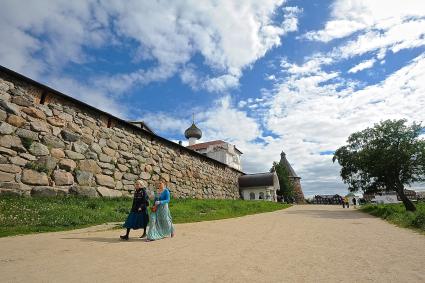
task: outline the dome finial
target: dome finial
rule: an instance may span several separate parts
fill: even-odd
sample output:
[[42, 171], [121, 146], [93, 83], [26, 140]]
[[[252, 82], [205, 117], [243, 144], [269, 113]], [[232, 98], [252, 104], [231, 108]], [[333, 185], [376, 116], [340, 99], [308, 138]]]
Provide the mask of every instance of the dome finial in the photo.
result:
[[202, 136], [202, 131], [195, 125], [194, 120], [194, 113], [192, 113], [192, 124], [184, 133], [185, 136], [188, 140], [189, 138], [189, 145], [192, 145], [196, 143], [196, 140], [200, 139]]

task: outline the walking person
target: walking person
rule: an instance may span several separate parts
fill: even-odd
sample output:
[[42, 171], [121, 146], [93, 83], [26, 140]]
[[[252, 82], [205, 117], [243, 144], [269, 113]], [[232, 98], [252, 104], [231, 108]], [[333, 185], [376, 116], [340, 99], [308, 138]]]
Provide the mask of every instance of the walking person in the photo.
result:
[[345, 204], [347, 207], [348, 209], [349, 207], [349, 201], [348, 197], [345, 197], [344, 200]]
[[149, 205], [149, 198], [145, 188], [143, 187], [143, 183], [140, 179], [135, 182], [135, 189], [131, 211], [126, 220], [123, 226], [126, 230], [126, 234], [119, 237], [123, 240], [129, 240], [129, 234], [131, 229], [137, 230], [143, 228], [144, 231], [142, 236], [140, 238], [146, 237], [146, 228], [148, 224], [149, 220], [147, 209]]
[[352, 201], [353, 203], [354, 208], [356, 208], [356, 204], [357, 204], [356, 198], [353, 197]]
[[156, 198], [155, 196], [155, 203], [154, 207], [152, 207], [150, 215], [149, 228], [147, 236], [147, 240], [150, 241], [161, 239], [169, 236], [174, 237], [174, 227], [172, 221], [172, 219], [168, 205], [170, 201], [170, 193], [168, 188], [166, 188], [164, 179], [159, 182]]

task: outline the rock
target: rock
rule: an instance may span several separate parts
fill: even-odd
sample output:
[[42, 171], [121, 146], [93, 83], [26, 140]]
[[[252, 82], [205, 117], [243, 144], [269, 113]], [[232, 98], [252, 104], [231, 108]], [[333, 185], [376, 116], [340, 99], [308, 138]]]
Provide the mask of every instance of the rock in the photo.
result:
[[20, 190], [16, 189], [7, 189], [0, 187], [0, 196], [22, 196], [24, 192]]
[[58, 159], [54, 157], [50, 156], [42, 156], [37, 159], [36, 163], [42, 165], [49, 170], [49, 172], [53, 171], [55, 169], [58, 162]]
[[55, 111], [53, 111], [54, 115], [56, 115], [61, 119], [67, 121], [71, 121], [73, 120], [73, 116], [67, 113], [64, 113], [59, 111], [59, 113], [55, 113]]
[[21, 173], [21, 168], [19, 166], [12, 164], [0, 164], [0, 171], [6, 172], [8, 173], [12, 173], [16, 174], [17, 173]]
[[70, 171], [73, 172], [77, 165], [75, 161], [71, 159], [62, 159], [59, 163], [59, 168], [68, 171]]
[[76, 173], [76, 179], [79, 185], [86, 186], [91, 186], [93, 183], [93, 173], [90, 172], [77, 170]]
[[10, 182], [15, 181], [15, 174], [13, 174], [2, 172], [0, 170], [0, 182]]
[[119, 148], [120, 150], [124, 151], [128, 151], [129, 149], [127, 145], [123, 143], [120, 143]]
[[15, 115], [19, 115], [20, 114], [19, 107], [11, 103], [4, 100], [0, 100], [0, 108], [4, 109], [7, 112]]
[[118, 150], [118, 144], [115, 142], [111, 140], [107, 140], [107, 143], [108, 147], [109, 147], [116, 150], [117, 148]]
[[74, 183], [74, 179], [72, 174], [69, 172], [64, 171], [60, 170], [56, 170], [53, 174], [53, 178], [55, 182], [55, 185], [60, 186], [71, 185]]
[[17, 128], [16, 135], [17, 135], [22, 138], [25, 138], [33, 140], [38, 140], [38, 133], [25, 129], [21, 128], [19, 128], [18, 130]]
[[129, 168], [126, 166], [118, 163], [117, 166], [120, 171], [124, 172], [128, 171]]
[[14, 136], [10, 135], [3, 135], [5, 136], [0, 136], [0, 146], [6, 147], [7, 148], [11, 148], [11, 147], [16, 145], [17, 144], [20, 146], [22, 146], [21, 139], [20, 141], [19, 137]]
[[160, 174], [161, 170], [159, 167], [155, 166], [154, 165], [153, 170], [154, 172], [158, 174]]
[[73, 145], [73, 150], [76, 152], [84, 154], [88, 149], [89, 147], [88, 145], [82, 142], [75, 142]]
[[7, 135], [9, 135], [13, 133], [16, 129], [15, 127], [7, 123], [3, 122], [1, 122], [0, 125], [0, 134]]
[[115, 169], [115, 165], [114, 165], [110, 163], [98, 162], [98, 165], [102, 168], [106, 169], [113, 170]]
[[65, 143], [59, 138], [55, 136], [51, 135], [44, 135], [42, 139], [43, 143], [49, 146], [56, 148], [65, 148]]
[[34, 103], [26, 98], [27, 97], [21, 96], [14, 96], [12, 99], [12, 103], [22, 106], [27, 107], [29, 107]]
[[167, 163], [164, 163], [162, 167], [166, 170], [169, 171], [173, 170], [172, 169], [172, 168], [171, 164]]
[[46, 116], [50, 117], [53, 116], [53, 112], [52, 111], [47, 105], [39, 104], [37, 106], [40, 110], [44, 112]]
[[101, 169], [98, 165], [96, 161], [92, 160], [81, 160], [79, 163], [78, 168], [82, 171], [86, 171], [95, 174], [97, 174], [101, 172]]
[[122, 182], [121, 181], [117, 181], [119, 182], [116, 182], [116, 188], [115, 186], [116, 190], [122, 190], [123, 188], [124, 187]]
[[0, 111], [0, 119], [1, 121], [5, 121], [7, 118], [7, 113], [5, 111], [1, 110]]
[[65, 150], [66, 156], [68, 156], [68, 158], [75, 160], [81, 160], [85, 159], [85, 156], [83, 154], [79, 153], [69, 150]]
[[94, 141], [94, 139], [92, 135], [89, 135], [86, 134], [82, 135], [81, 139], [84, 143], [88, 144], [92, 144]]
[[76, 133], [80, 135], [82, 134], [81, 127], [72, 122], [68, 122], [67, 126], [67, 130], [71, 131], [72, 132]]
[[122, 192], [117, 190], [113, 190], [105, 187], [97, 187], [97, 190], [99, 194], [103, 197], [120, 197], [122, 196]]
[[64, 127], [65, 125], [65, 121], [64, 121], [57, 117], [49, 117], [48, 119], [47, 117], [47, 122], [54, 126], [59, 127]]
[[47, 175], [45, 173], [39, 172], [32, 170], [28, 169], [24, 169], [22, 174], [21, 181], [26, 184], [31, 185], [37, 185], [46, 186], [49, 184]]
[[7, 92], [10, 88], [10, 87], [4, 80], [0, 79], [0, 91], [2, 91]]
[[144, 180], [147, 180], [151, 178], [151, 174], [150, 174], [147, 172], [143, 172], [140, 174], [140, 178]]
[[109, 176], [105, 175], [97, 174], [96, 177], [96, 182], [101, 186], [110, 187], [108, 188], [113, 188], [115, 187], [115, 183], [113, 178]]
[[26, 122], [26, 120], [21, 117], [20, 117], [16, 115], [10, 115], [7, 119], [6, 121], [10, 124], [14, 126], [19, 128], [19, 127], [23, 126]]
[[26, 114], [35, 118], [45, 120], [46, 118], [46, 116], [44, 112], [40, 110], [33, 107], [22, 108], [22, 112], [26, 113]]
[[131, 153], [123, 151], [120, 151], [120, 154], [126, 159], [133, 159], [134, 157], [135, 156]]
[[97, 153], [100, 154], [102, 153], [102, 149], [101, 148], [98, 144], [95, 143], [91, 145], [91, 149]]
[[15, 156], [19, 154], [16, 151], [0, 146], [0, 154], [5, 154], [11, 156]]
[[33, 142], [30, 147], [29, 150], [30, 153], [36, 156], [42, 156], [47, 155], [49, 154], [49, 150], [48, 147], [41, 143], [37, 142]]
[[101, 162], [105, 162], [108, 163], [112, 162], [112, 157], [109, 156], [103, 153], [100, 153], [99, 155], [99, 159]]
[[102, 169], [102, 174], [110, 176], [113, 176], [114, 171], [109, 169]]
[[88, 186], [74, 186], [70, 188], [70, 193], [73, 194], [81, 196], [90, 197], [98, 197], [98, 194], [96, 189], [92, 187]]
[[31, 196], [38, 197], [54, 197], [58, 195], [58, 190], [52, 187], [48, 186], [40, 186], [36, 187], [33, 187], [31, 191]]
[[161, 176], [161, 178], [165, 180], [167, 182], [171, 181], [170, 180], [170, 176], [168, 174], [164, 173], [162, 173]]
[[117, 180], [121, 180], [123, 176], [123, 173], [119, 172], [120, 171], [115, 171], [113, 175], [114, 179]]
[[128, 180], [133, 181], [139, 178], [138, 177], [138, 176], [134, 174], [128, 173], [126, 173], [123, 175], [124, 179]]
[[85, 157], [88, 159], [98, 160], [98, 157], [96, 153], [91, 151], [89, 151], [85, 153]]
[[40, 132], [50, 132], [48, 124], [42, 121], [34, 121], [30, 123], [30, 126], [33, 131]]
[[72, 142], [78, 141], [80, 139], [80, 135], [78, 134], [65, 129], [64, 128], [61, 132], [61, 136], [62, 136], [64, 140]]
[[116, 151], [108, 147], [103, 147], [102, 150], [105, 154], [109, 156], [114, 157], [116, 153]]
[[28, 160], [33, 161], [37, 160], [38, 159], [34, 156], [28, 153], [20, 153], [19, 156]]
[[10, 164], [11, 163], [22, 167], [26, 165], [28, 162], [27, 160], [18, 156], [14, 156], [16, 157], [9, 157]]
[[9, 90], [10, 93], [15, 96], [21, 96], [25, 95], [25, 91], [24, 91], [20, 88], [13, 88]]
[[63, 150], [59, 148], [52, 148], [50, 151], [51, 156], [52, 156], [59, 159], [65, 158], [65, 154]]

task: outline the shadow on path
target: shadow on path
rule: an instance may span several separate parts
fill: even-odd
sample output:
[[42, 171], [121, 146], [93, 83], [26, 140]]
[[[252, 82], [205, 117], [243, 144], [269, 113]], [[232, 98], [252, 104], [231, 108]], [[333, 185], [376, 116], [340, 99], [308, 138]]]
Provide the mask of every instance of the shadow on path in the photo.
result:
[[289, 210], [285, 211], [286, 214], [295, 215], [301, 215], [318, 218], [331, 219], [352, 219], [371, 218], [375, 218], [375, 217], [362, 212], [362, 211], [350, 209], [343, 209], [342, 207], [340, 211], [336, 210], [319, 208], [315, 210], [314, 209], [304, 210], [306, 209], [295, 210]]

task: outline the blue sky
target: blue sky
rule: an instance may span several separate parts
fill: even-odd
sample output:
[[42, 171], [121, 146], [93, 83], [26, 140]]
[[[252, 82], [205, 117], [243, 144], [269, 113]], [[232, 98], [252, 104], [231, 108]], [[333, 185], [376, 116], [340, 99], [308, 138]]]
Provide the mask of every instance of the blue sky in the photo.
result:
[[410, 121], [425, 121], [425, 5], [423, 1], [354, 1], [344, 0], [326, 1], [264, 0], [226, 1], [118, 1], [106, 0], [72, 1], [9, 1], [5, 0], [0, 11], [0, 64], [44, 83], [101, 109], [128, 120], [144, 120], [160, 135], [175, 141], [184, 140], [183, 131], [190, 125], [192, 113], [203, 132], [202, 141], [221, 139], [234, 143], [244, 152], [242, 160], [245, 172], [266, 172], [283, 149], [300, 177], [306, 196], [321, 193], [346, 193], [346, 187], [339, 178], [339, 167], [330, 160], [335, 149], [344, 144], [349, 134], [385, 119], [406, 118]]

